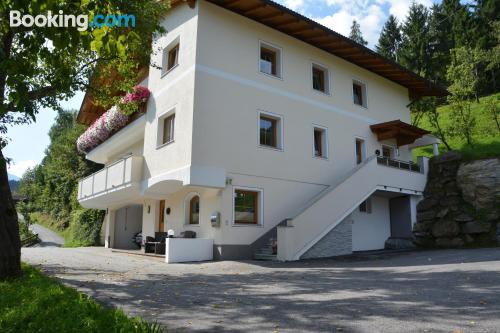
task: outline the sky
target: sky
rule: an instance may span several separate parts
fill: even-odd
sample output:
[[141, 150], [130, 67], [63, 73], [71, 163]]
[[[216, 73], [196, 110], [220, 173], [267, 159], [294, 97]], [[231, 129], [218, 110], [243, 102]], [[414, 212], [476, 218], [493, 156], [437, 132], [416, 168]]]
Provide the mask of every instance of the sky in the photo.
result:
[[[9, 126], [7, 135], [10, 140], [4, 152], [5, 156], [12, 159], [13, 163], [8, 168], [8, 173], [16, 176], [21, 177], [27, 169], [33, 167], [43, 159], [45, 150], [50, 142], [48, 135], [50, 128], [54, 122], [57, 112], [51, 109], [42, 109], [37, 115], [35, 123], [21, 125]], [[79, 109], [84, 96], [83, 92], [78, 92], [73, 98], [67, 101], [61, 101], [62, 108], [71, 109], [77, 110]]]
[[389, 15], [392, 14], [401, 22], [405, 19], [412, 1], [429, 7], [437, 1], [427, 0], [278, 0], [277, 2], [312, 19], [325, 26], [345, 36], [349, 35], [350, 30], [353, 20], [356, 20], [360, 25], [365, 40], [369, 41], [367, 46], [373, 49], [377, 43], [380, 32]]
[[[395, 15], [401, 23], [406, 16], [408, 9], [413, 1], [430, 7], [435, 0], [303, 0], [278, 0], [279, 3], [312, 19], [329, 28], [346, 36], [349, 34], [352, 21], [356, 20], [360, 24], [362, 33], [370, 48], [374, 48], [377, 42], [382, 27], [390, 14]], [[48, 132], [55, 119], [56, 111], [45, 109], [39, 112], [36, 123], [9, 128], [8, 136], [12, 139], [5, 151], [5, 155], [13, 160], [8, 172], [17, 176], [21, 177], [26, 170], [41, 162], [45, 150], [49, 143]], [[61, 103], [65, 108], [78, 110], [84, 95], [80, 92], [72, 99]]]

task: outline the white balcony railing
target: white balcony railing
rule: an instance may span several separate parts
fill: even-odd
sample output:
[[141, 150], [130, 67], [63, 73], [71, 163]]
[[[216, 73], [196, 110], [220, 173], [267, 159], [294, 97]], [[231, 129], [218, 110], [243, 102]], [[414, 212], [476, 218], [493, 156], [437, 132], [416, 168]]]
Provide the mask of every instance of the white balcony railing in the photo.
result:
[[112, 191], [118, 190], [141, 180], [142, 174], [142, 168], [143, 158], [140, 156], [128, 156], [111, 164], [99, 171], [84, 179], [79, 182], [78, 195], [78, 201], [83, 200]]

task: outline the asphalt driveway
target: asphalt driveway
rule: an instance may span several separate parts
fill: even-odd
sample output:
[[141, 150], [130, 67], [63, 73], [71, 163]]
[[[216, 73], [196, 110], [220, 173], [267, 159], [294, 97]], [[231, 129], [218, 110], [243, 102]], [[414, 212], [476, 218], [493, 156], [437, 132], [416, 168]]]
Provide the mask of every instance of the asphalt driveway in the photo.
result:
[[160, 258], [149, 258], [114, 252], [101, 248], [67, 248], [46, 247], [42, 248], [23, 248], [22, 260], [38, 266], [47, 273], [109, 305], [123, 308], [127, 313], [158, 321], [172, 332], [395, 332], [500, 332], [500, 249], [450, 250], [416, 252], [338, 260], [318, 260], [292, 263], [242, 262], [217, 262], [190, 264], [165, 264]]

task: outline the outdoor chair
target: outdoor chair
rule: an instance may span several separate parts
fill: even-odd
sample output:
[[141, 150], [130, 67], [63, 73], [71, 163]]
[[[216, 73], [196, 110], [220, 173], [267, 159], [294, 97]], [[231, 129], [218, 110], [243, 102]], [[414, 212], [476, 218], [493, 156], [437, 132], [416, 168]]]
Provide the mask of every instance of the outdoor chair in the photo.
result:
[[169, 235], [165, 232], [155, 232], [155, 237], [147, 236], [144, 245], [144, 252], [146, 253], [165, 254], [165, 240], [168, 236]]

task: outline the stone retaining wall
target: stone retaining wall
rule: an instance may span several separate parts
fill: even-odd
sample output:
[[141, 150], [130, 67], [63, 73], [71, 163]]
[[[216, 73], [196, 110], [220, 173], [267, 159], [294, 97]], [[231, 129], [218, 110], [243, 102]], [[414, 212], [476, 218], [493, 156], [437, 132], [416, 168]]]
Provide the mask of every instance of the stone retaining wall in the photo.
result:
[[464, 162], [460, 154], [456, 152], [450, 152], [430, 159], [428, 181], [424, 193], [424, 199], [417, 205], [417, 222], [414, 227], [414, 241], [418, 246], [427, 247], [444, 247], [485, 246], [497, 244], [498, 240], [497, 232], [500, 228], [500, 158]]

